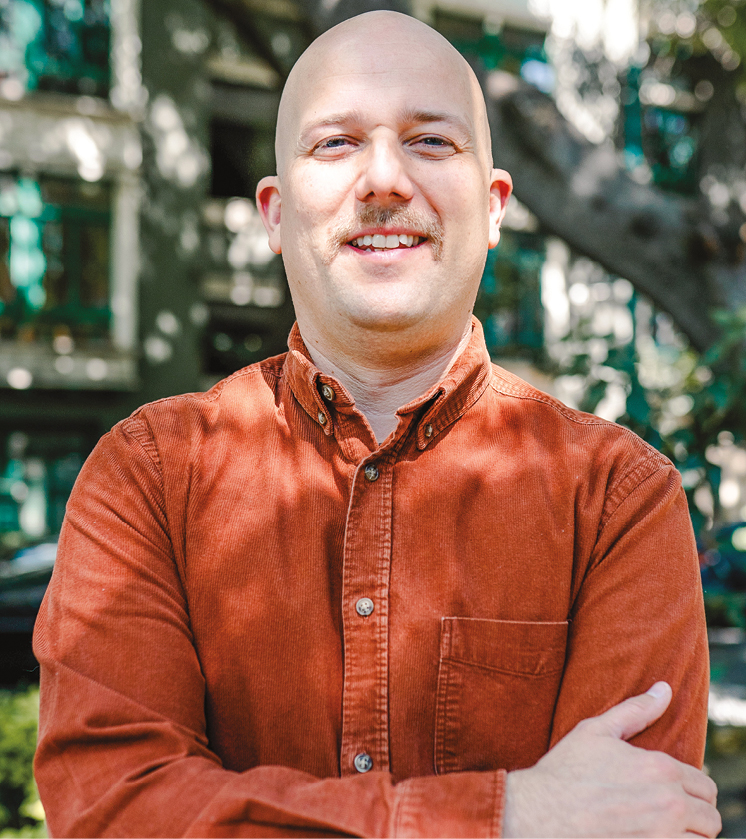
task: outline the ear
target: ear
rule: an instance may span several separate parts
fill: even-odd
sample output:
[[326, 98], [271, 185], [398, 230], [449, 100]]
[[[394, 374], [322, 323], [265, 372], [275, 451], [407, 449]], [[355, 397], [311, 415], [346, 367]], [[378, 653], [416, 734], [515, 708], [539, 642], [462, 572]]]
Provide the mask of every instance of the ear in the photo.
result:
[[257, 187], [256, 198], [257, 207], [263, 223], [268, 234], [269, 244], [272, 251], [277, 254], [281, 254], [281, 204], [280, 181], [278, 176], [269, 176], [262, 178]]
[[493, 169], [491, 173], [489, 208], [489, 248], [491, 249], [497, 246], [500, 238], [500, 227], [505, 215], [509, 198], [512, 192], [512, 179], [509, 173], [501, 169]]

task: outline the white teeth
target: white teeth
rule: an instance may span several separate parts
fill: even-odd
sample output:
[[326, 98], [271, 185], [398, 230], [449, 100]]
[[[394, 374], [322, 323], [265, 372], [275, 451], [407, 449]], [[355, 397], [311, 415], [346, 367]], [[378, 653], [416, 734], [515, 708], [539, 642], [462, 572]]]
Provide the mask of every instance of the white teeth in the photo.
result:
[[388, 235], [380, 234], [368, 234], [352, 240], [352, 244], [359, 248], [371, 247], [375, 249], [395, 249], [402, 245], [406, 248], [420, 243], [421, 237], [405, 234], [392, 234]]

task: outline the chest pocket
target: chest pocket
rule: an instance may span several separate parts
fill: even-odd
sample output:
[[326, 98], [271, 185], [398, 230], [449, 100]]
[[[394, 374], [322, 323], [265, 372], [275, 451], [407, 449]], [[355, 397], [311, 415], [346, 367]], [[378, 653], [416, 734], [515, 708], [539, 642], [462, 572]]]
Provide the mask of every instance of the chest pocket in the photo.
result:
[[553, 713], [564, 667], [568, 626], [567, 622], [523, 622], [452, 617], [441, 618], [440, 654], [435, 721], [435, 769], [439, 774], [466, 770], [517, 769], [533, 765], [548, 749]]

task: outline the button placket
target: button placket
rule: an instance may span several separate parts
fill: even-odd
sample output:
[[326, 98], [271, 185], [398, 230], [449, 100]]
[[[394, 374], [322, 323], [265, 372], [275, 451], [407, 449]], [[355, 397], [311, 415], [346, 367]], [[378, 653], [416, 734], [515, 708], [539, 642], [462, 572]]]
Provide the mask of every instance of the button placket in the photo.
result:
[[385, 459], [367, 463], [357, 470], [353, 484], [345, 532], [343, 567], [343, 616], [344, 662], [343, 715], [340, 763], [343, 774], [366, 772], [373, 769], [385, 771], [389, 769], [388, 718], [388, 602], [391, 540], [391, 512], [392, 468]]

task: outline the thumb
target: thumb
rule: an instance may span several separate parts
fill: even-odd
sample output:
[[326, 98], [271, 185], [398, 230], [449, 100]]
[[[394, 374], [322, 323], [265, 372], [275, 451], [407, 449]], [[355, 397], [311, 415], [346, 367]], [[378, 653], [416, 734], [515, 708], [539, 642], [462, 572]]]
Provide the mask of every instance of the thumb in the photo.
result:
[[666, 682], [661, 681], [654, 684], [646, 693], [629, 698], [596, 717], [591, 722], [595, 733], [620, 739], [627, 740], [648, 727], [660, 717], [666, 710], [672, 698], [672, 689]]

